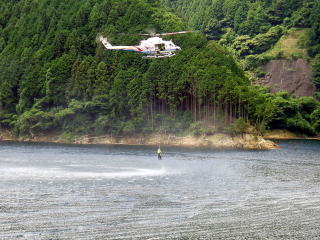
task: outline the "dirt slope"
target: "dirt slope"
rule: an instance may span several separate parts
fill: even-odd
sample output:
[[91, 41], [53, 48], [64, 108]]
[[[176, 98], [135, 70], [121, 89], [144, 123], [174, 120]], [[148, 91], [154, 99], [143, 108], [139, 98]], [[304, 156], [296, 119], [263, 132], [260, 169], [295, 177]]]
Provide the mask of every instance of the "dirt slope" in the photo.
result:
[[264, 86], [270, 86], [272, 92], [286, 91], [299, 97], [304, 96], [313, 96], [315, 92], [315, 88], [314, 84], [312, 80], [312, 69], [310, 63], [302, 59], [296, 60], [273, 60], [268, 63], [262, 67], [263, 71], [267, 73], [265, 77], [258, 79], [257, 83]]

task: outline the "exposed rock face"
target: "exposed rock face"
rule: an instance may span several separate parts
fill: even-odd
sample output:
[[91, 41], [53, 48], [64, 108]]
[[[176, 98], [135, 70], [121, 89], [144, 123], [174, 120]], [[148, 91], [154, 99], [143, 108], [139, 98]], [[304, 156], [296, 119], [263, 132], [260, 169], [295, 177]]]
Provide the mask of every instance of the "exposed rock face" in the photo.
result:
[[10, 131], [2, 129], [1, 127], [0, 129], [0, 141], [10, 141], [15, 140], [15, 138]]
[[316, 89], [312, 79], [312, 69], [311, 64], [306, 61], [302, 59], [296, 60], [273, 60], [268, 63], [263, 67], [263, 71], [267, 73], [264, 78], [259, 79], [258, 84], [266, 86], [270, 86], [272, 92], [286, 91], [298, 97], [307, 96], [313, 96]]

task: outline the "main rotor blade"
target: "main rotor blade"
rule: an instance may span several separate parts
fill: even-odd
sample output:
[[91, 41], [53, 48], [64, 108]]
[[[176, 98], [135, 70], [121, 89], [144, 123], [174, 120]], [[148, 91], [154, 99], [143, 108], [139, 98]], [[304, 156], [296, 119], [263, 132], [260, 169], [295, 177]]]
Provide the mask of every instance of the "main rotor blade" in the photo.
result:
[[176, 32], [164, 33], [156, 34], [160, 36], [164, 36], [175, 35], [180, 34], [193, 33], [193, 31], [179, 31], [181, 32]]
[[178, 32], [174, 32], [166, 33], [162, 33], [156, 34], [158, 33], [152, 34], [146, 34], [148, 33], [144, 34], [138, 34], [136, 35], [143, 36], [165, 36], [174, 35], [181, 34], [192, 33], [195, 31], [182, 31]]
[[133, 35], [146, 36], [154, 36], [158, 34], [133, 34]]

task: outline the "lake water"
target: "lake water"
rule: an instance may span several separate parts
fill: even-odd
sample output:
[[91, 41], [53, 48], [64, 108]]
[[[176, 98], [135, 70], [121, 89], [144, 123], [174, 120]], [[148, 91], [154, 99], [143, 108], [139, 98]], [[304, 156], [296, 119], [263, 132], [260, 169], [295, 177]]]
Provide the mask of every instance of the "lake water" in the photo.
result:
[[244, 151], [236, 150], [222, 151], [202, 149], [164, 148], [164, 157], [162, 161], [157, 160], [156, 148], [148, 147], [118, 146], [94, 146], [12, 143], [0, 143], [0, 239], [54, 240], [61, 239], [222, 239], [320, 239], [320, 141], [285, 141], [280, 143], [282, 150], [262, 151]]

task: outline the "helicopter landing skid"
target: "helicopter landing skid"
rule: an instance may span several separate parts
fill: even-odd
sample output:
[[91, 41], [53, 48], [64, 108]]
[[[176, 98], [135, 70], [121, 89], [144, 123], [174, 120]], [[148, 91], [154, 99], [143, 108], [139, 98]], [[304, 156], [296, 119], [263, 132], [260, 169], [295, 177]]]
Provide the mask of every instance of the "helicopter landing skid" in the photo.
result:
[[166, 58], [175, 56], [177, 54], [168, 54], [164, 55], [151, 55], [141, 57], [144, 59], [151, 59], [162, 58]]

